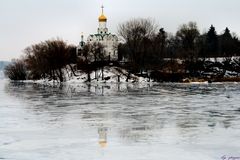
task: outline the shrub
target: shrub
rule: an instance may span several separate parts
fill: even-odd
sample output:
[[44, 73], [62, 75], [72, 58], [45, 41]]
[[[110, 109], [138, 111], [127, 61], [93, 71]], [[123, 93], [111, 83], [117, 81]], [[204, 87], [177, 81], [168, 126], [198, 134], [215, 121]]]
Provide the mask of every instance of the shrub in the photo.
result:
[[27, 78], [27, 71], [25, 63], [23, 60], [12, 60], [12, 63], [11, 63], [5, 67], [4, 72], [5, 76], [12, 80], [26, 80]]

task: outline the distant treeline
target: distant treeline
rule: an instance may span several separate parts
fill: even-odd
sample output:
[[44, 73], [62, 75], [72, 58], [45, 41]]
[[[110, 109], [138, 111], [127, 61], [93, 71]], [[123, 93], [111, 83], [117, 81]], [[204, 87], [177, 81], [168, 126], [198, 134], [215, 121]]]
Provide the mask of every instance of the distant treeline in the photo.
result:
[[[130, 73], [137, 74], [141, 76], [146, 76], [153, 78], [157, 81], [179, 81], [184, 78], [198, 77], [199, 78], [207, 77], [209, 79], [223, 77], [227, 71], [233, 72], [235, 77], [238, 77], [240, 70], [240, 59], [236, 57], [240, 55], [240, 42], [236, 34], [232, 33], [227, 27], [221, 34], [217, 34], [215, 28], [212, 24], [207, 32], [201, 34], [195, 22], [191, 22], [181, 25], [175, 34], [167, 33], [164, 29], [159, 27], [150, 19], [133, 19], [119, 25], [118, 32], [121, 43], [117, 46], [118, 52], [118, 60], [110, 61], [111, 58], [104, 51], [104, 47], [101, 43], [87, 44], [81, 50], [79, 55], [76, 55], [76, 46], [70, 45], [63, 41], [58, 39], [54, 40], [50, 40], [26, 47], [24, 56], [19, 60], [14, 60], [12, 64], [8, 65], [5, 70], [5, 74], [12, 80], [39, 79], [45, 78], [62, 82], [66, 80], [65, 75], [73, 74], [74, 76], [78, 76], [75, 72], [80, 70], [88, 75], [88, 81], [92, 81], [90, 75], [93, 71], [99, 70], [103, 70], [106, 65], [114, 65], [125, 69]], [[221, 62], [207, 60], [211, 57], [224, 57]], [[103, 73], [101, 78], [104, 78]]]
[[162, 28], [158, 29], [159, 27], [152, 20], [148, 19], [134, 19], [119, 25], [119, 33], [125, 42], [119, 45], [119, 58], [125, 57], [132, 62], [136, 63], [136, 65], [144, 66], [150, 64], [150, 65], [154, 64], [158, 65], [164, 58], [171, 58], [175, 59], [177, 58], [191, 61], [195, 61], [199, 58], [218, 57], [225, 57], [240, 56], [240, 41], [235, 33], [230, 33], [230, 31], [227, 27], [222, 34], [217, 34], [215, 27], [211, 25], [207, 33], [200, 33], [196, 23], [194, 22], [190, 22], [186, 24], [181, 25], [175, 34], [168, 33]]

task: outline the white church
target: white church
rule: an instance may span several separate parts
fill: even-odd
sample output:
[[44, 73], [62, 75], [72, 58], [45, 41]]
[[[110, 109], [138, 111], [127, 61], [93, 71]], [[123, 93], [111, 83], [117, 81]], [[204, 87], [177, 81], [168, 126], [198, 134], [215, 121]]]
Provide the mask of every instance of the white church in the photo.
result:
[[[104, 14], [104, 8], [102, 5], [102, 12], [99, 18], [98, 17], [99, 26], [97, 30], [97, 33], [93, 34], [90, 34], [87, 39], [87, 44], [100, 43], [104, 48], [105, 55], [109, 57], [110, 60], [117, 60], [118, 58], [117, 48], [118, 44], [118, 38], [116, 35], [112, 34], [108, 31], [107, 24], [107, 18]], [[78, 55], [79, 53], [79, 51], [83, 48], [86, 43], [84, 42], [83, 35], [81, 37], [81, 41], [78, 46], [77, 49]]]

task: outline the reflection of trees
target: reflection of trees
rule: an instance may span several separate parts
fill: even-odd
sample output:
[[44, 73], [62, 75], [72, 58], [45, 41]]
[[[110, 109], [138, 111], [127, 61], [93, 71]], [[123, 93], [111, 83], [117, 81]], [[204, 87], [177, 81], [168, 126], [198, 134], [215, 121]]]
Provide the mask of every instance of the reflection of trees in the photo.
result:
[[[161, 130], [166, 126], [167, 120], [164, 114], [166, 114], [160, 110], [163, 108], [163, 104], [156, 104], [153, 100], [159, 98], [159, 95], [157, 95], [148, 91], [149, 96], [144, 95], [143, 91], [142, 90], [139, 94], [135, 95], [135, 98], [131, 99], [128, 101], [126, 101], [126, 105], [120, 112], [118, 116], [118, 121], [123, 123], [118, 124], [122, 127], [119, 127], [119, 134], [122, 139], [127, 142], [137, 142], [149, 140], [158, 135], [155, 135], [162, 131]], [[152, 131], [158, 130], [158, 133]]]
[[5, 92], [12, 96], [16, 97], [23, 101], [23, 109], [39, 118], [43, 117], [45, 118], [40, 120], [45, 121], [47, 122], [45, 123], [55, 123], [55, 122], [63, 120], [64, 117], [66, 113], [66, 110], [63, 110], [62, 107], [66, 107], [70, 104], [66, 103], [61, 103], [62, 100], [66, 97], [64, 92], [63, 91], [63, 86], [49, 86], [29, 83], [10, 83], [5, 85]]
[[[219, 123], [223, 127], [228, 128], [232, 126], [232, 122], [239, 118], [239, 111], [236, 107], [236, 101], [231, 102], [231, 98], [227, 98], [224, 94], [230, 90], [234, 93], [237, 87], [232, 86], [216, 85], [165, 84], [144, 85], [123, 83], [117, 84], [94, 84], [96, 85], [83, 84], [52, 86], [22, 83], [10, 83], [5, 86], [5, 92], [12, 96], [22, 99], [26, 104], [27, 110], [37, 115], [42, 114], [46, 114], [48, 118], [46, 120], [64, 121], [66, 117], [70, 117], [78, 122], [86, 124], [90, 127], [102, 124], [109, 124], [108, 128], [115, 128], [121, 138], [128, 142], [135, 142], [143, 140], [147, 140], [159, 136], [160, 132], [168, 127], [176, 127], [180, 135], [188, 137], [198, 135], [203, 128], [208, 129], [214, 129]], [[232, 104], [231, 110], [228, 109], [228, 104]], [[177, 126], [169, 126], [175, 124]]]
[[217, 127], [221, 127], [228, 128], [232, 126], [232, 122], [237, 120], [236, 111], [232, 110], [236, 101], [233, 100], [232, 106], [231, 104], [232, 100], [229, 100], [229, 93], [237, 89], [236, 86], [232, 88], [231, 85], [221, 84], [213, 85], [193, 85], [195, 86], [189, 85], [185, 86], [185, 91], [187, 91], [185, 97], [186, 101], [179, 103], [183, 106], [179, 110], [179, 114], [177, 114], [177, 119], [176, 123], [179, 129], [181, 134], [189, 136], [189, 132], [194, 136], [198, 135], [201, 131], [208, 129], [213, 129]]
[[156, 136], [152, 131], [157, 128], [159, 131], [163, 128], [164, 124], [164, 122], [159, 122], [162, 123], [154, 126], [153, 124], [141, 124], [140, 122], [138, 123], [134, 123], [126, 125], [128, 126], [123, 126], [120, 128], [119, 129], [119, 135], [122, 139], [128, 143], [131, 142], [139, 142], [148, 140], [155, 136]]

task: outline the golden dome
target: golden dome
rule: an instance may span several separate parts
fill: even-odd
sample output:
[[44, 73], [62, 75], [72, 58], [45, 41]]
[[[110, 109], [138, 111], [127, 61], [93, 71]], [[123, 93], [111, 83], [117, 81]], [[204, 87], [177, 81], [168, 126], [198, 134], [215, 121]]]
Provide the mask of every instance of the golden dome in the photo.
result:
[[102, 8], [102, 13], [100, 17], [99, 18], [99, 22], [106, 22], [107, 20], [106, 16], [104, 14], [104, 6], [100, 7]]
[[107, 19], [103, 13], [99, 18], [99, 22], [106, 22], [107, 20]]

